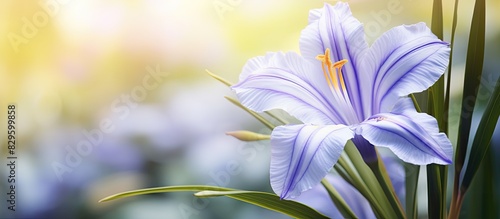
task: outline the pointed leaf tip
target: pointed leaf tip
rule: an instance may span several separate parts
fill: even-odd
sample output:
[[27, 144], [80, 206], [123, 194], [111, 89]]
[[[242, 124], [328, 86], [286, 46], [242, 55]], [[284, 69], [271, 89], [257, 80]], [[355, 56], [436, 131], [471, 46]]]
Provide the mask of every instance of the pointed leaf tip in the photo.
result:
[[210, 75], [208, 76], [210, 76], [215, 79], [228, 86], [232, 86], [234, 84], [225, 79], [211, 72], [207, 69], [204, 70]]

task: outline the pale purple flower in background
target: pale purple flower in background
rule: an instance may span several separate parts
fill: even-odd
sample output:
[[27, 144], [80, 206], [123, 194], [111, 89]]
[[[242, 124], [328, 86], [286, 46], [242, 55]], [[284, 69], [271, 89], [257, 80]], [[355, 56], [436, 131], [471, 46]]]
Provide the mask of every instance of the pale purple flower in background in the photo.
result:
[[[359, 218], [375, 218], [375, 216], [368, 201], [363, 197], [361, 193], [338, 175], [329, 174], [325, 177], [327, 181], [333, 185], [346, 202], [347, 204]], [[304, 192], [299, 196], [292, 199], [299, 202], [300, 202], [309, 206], [321, 213], [330, 218], [344, 218], [332, 201], [330, 196], [327, 191], [322, 185], [319, 184], [309, 190]]]
[[340, 2], [333, 6], [327, 4], [321, 9], [311, 10], [309, 17], [309, 24], [302, 32], [300, 40], [301, 56], [294, 52], [282, 53], [272, 53], [249, 60], [241, 73], [240, 82], [232, 87], [242, 104], [254, 111], [261, 112], [273, 109], [283, 109], [300, 120], [305, 124], [279, 126], [273, 130], [271, 138], [272, 154], [270, 171], [272, 188], [282, 198], [292, 198], [317, 185], [337, 161], [346, 142], [352, 139], [367, 162], [377, 159], [373, 145], [388, 148], [404, 161], [419, 165], [434, 163], [441, 164], [451, 164], [452, 146], [445, 134], [440, 133], [435, 118], [423, 113], [417, 113], [411, 100], [406, 95], [425, 90], [438, 80], [447, 67], [450, 50], [448, 44], [438, 39], [424, 23], [398, 26], [387, 31], [370, 47], [366, 43], [362, 24], [352, 16], [348, 4]]

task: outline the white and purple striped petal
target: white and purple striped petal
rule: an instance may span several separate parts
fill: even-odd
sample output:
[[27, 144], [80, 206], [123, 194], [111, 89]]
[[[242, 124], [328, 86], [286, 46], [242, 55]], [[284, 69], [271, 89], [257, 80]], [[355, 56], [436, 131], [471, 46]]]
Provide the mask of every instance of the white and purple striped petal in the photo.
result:
[[271, 185], [275, 193], [285, 199], [296, 197], [302, 192], [311, 188], [319, 183], [325, 176], [337, 161], [347, 141], [353, 137], [354, 133], [349, 127], [342, 125], [316, 126], [310, 125], [288, 125], [276, 127], [273, 131], [271, 136], [272, 154], [270, 173]]
[[394, 110], [390, 113], [383, 113], [375, 115], [360, 124], [356, 128], [356, 133], [362, 136], [373, 145], [388, 148], [401, 159], [406, 162], [418, 165], [424, 165], [432, 163], [447, 165], [452, 162], [453, 149], [451, 143], [444, 133], [439, 133], [438, 124], [434, 118], [424, 113], [417, 113], [410, 98], [402, 98], [396, 104]]
[[[322, 72], [320, 61], [315, 65], [305, 60], [296, 53], [288, 52], [290, 53], [269, 53], [264, 57], [257, 57], [247, 62], [242, 73], [240, 82], [232, 87], [242, 104], [252, 110], [259, 112], [274, 109], [282, 109], [294, 116], [303, 122], [320, 125], [343, 123], [341, 112], [334, 108], [329, 98], [332, 94], [327, 85]], [[321, 78], [319, 80], [315, 75]]]
[[363, 108], [367, 107], [360, 97], [363, 95], [362, 86], [359, 86], [362, 80], [366, 80], [368, 72], [361, 72], [357, 71], [357, 66], [362, 64], [361, 61], [362, 56], [369, 47], [364, 38], [364, 30], [362, 25], [357, 19], [353, 17], [348, 4], [339, 1], [334, 7], [326, 3], [321, 10], [311, 10], [309, 17], [309, 25], [302, 31], [300, 39], [300, 49], [302, 57], [316, 64], [316, 56], [325, 53], [326, 49], [330, 49], [333, 62], [347, 59], [349, 62], [344, 65], [343, 72], [346, 86], [348, 87], [347, 91], [351, 99], [353, 107], [361, 120], [366, 118], [363, 114]]
[[[367, 95], [363, 96], [365, 102], [372, 102], [371, 115], [383, 112], [389, 112], [400, 97], [406, 96], [409, 94], [423, 91], [433, 85], [443, 74], [448, 64], [450, 49], [448, 44], [438, 39], [424, 23], [420, 23], [413, 25], [404, 25], [393, 28], [385, 33], [378, 39], [373, 44], [365, 56], [363, 64], [359, 70], [365, 72], [369, 72], [372, 76], [372, 88], [371, 95]], [[367, 99], [367, 96], [371, 96], [371, 100]]]

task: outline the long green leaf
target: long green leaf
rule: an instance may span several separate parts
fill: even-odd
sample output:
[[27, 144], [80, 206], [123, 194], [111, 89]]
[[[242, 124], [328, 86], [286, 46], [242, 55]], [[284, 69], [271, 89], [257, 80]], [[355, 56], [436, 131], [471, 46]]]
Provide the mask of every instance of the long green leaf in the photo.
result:
[[[446, 174], [447, 170], [446, 166], [439, 165], [435, 164], [430, 164], [426, 166], [427, 170], [427, 182], [428, 204], [428, 217], [432, 219], [435, 218], [446, 218], [446, 182], [447, 176]], [[441, 105], [434, 100], [436, 95], [433, 93], [438, 92], [434, 89], [429, 89], [429, 107], [431, 114], [435, 116], [439, 123], [439, 116], [443, 116], [440, 114], [435, 110], [441, 108], [436, 106]]]
[[[437, 219], [442, 218], [443, 215], [441, 210], [442, 208], [441, 204], [443, 199], [442, 192], [442, 186], [441, 171], [438, 165], [432, 164], [426, 165], [427, 173], [427, 181], [428, 215], [429, 219]], [[434, 100], [435, 95], [433, 95], [433, 87], [427, 91], [429, 91], [429, 97], [428, 101], [429, 107], [429, 113], [433, 116], [435, 113], [435, 107], [436, 103]], [[436, 118], [439, 121], [440, 120]]]
[[472, 115], [475, 104], [483, 68], [484, 54], [485, 30], [485, 0], [476, 0], [472, 21], [469, 39], [466, 62], [464, 83], [462, 100], [461, 115], [459, 123], [459, 132], [455, 160], [456, 173], [460, 173], [464, 163], [468, 144], [472, 118]]
[[[417, 193], [418, 180], [420, 171], [420, 166], [408, 163], [404, 163], [405, 171], [405, 179], [406, 201], [406, 215], [408, 219], [414, 219], [418, 218]], [[414, 94], [409, 94], [412, 100], [417, 112], [422, 112], [418, 102]]]
[[210, 75], [208, 76], [210, 76], [215, 79], [224, 84], [227, 86], [232, 86], [233, 84], [234, 83], [230, 82], [227, 80], [213, 73], [208, 70], [205, 71]]
[[202, 191], [195, 194], [195, 196], [200, 197], [211, 197], [224, 196], [251, 204], [274, 211], [287, 215], [294, 218], [309, 218], [314, 219], [329, 218], [311, 208], [301, 203], [289, 200], [281, 200], [277, 195], [269, 193], [262, 192], [246, 191], [237, 190], [235, 191]]
[[370, 168], [378, 181], [385, 195], [388, 199], [390, 203], [392, 208], [397, 212], [395, 213], [400, 213], [400, 215], [398, 215], [398, 218], [402, 218], [405, 216], [403, 208], [399, 199], [395, 191], [386, 169], [381, 157], [377, 152], [377, 156], [378, 158], [376, 161], [372, 162], [368, 162], [367, 164]]
[[462, 209], [461, 217], [464, 218], [470, 217], [472, 214], [476, 218], [500, 218], [500, 215], [496, 212], [499, 205], [496, 194], [492, 191], [496, 191], [497, 184], [495, 184], [495, 180], [492, 180], [492, 175], [495, 171], [496, 166], [494, 164], [493, 159], [496, 159], [495, 153], [490, 153], [494, 151], [491, 151], [492, 147], [489, 147], [485, 156], [481, 163], [479, 168], [474, 176], [474, 178], [471, 183], [467, 190], [467, 197], [464, 201]]
[[[348, 141], [345, 146], [344, 149], [349, 158], [354, 166], [357, 172], [361, 178], [362, 182], [365, 183], [368, 189], [375, 198], [376, 200], [370, 202], [373, 205], [375, 201], [381, 206], [380, 214], [385, 218], [402, 218], [405, 216], [403, 211], [402, 213], [400, 208], [393, 209], [389, 200], [389, 199], [393, 197], [387, 197], [384, 193], [383, 189], [376, 177], [368, 165], [364, 161], [361, 155], [352, 141]], [[369, 200], [369, 197], [364, 196]], [[358, 187], [359, 192], [360, 191]]]
[[[428, 165], [427, 168], [428, 190], [428, 214], [429, 218], [446, 218], [446, 191], [447, 167], [440, 165]], [[445, 100], [445, 93], [444, 75], [439, 78], [439, 79], [429, 90], [429, 113], [436, 118], [440, 132], [447, 132], [447, 120], [445, 117], [445, 108], [444, 104]], [[440, 39], [443, 40], [443, 13], [442, 0], [433, 0], [431, 31]]]
[[[433, 102], [429, 104], [429, 113], [437, 119], [440, 131], [447, 132], [446, 128], [446, 124], [447, 120], [445, 120], [444, 115], [444, 104], [443, 106], [445, 94], [444, 92], [445, 88], [444, 81], [444, 75], [442, 75], [434, 85], [429, 89], [431, 91], [427, 94], [431, 97], [427, 100]], [[440, 39], [443, 40], [443, 15], [442, 0], [433, 0], [431, 31]]]
[[334, 166], [335, 171], [348, 183], [352, 186], [355, 187], [353, 180], [348, 174], [346, 170], [337, 162]]
[[427, 190], [428, 196], [428, 217], [432, 219], [435, 218], [445, 218], [443, 214], [446, 214], [446, 205], [442, 206], [443, 200], [446, 200], [446, 197], [443, 196], [444, 191], [443, 190], [443, 183], [440, 165], [431, 164], [427, 166], [427, 182], [428, 192]]
[[[451, 76], [452, 69], [453, 55], [456, 29], [458, 16], [458, 0], [455, 0], [453, 17], [451, 33], [450, 48], [450, 52], [448, 68], [447, 77], [445, 96], [444, 105], [444, 115], [448, 116], [449, 114], [450, 91], [452, 74]], [[449, 125], [447, 121], [446, 124], [445, 130], [448, 131], [449, 127]]]
[[[233, 85], [233, 83], [213, 73], [208, 70], [205, 71], [213, 78], [229, 87]], [[278, 116], [274, 113], [269, 111], [265, 111], [265, 113], [275, 119], [279, 122], [284, 125], [289, 123], [288, 121]]]
[[470, 154], [467, 165], [461, 183], [461, 191], [465, 192], [469, 186], [490, 145], [491, 138], [499, 118], [500, 114], [500, 77], [497, 81], [495, 89], [493, 94], [490, 99], [481, 119], [477, 130], [472, 143], [471, 148]]
[[106, 197], [98, 201], [101, 202], [105, 202], [123, 198], [131, 197], [140, 195], [171, 192], [196, 191], [194, 192], [206, 190], [223, 191], [234, 191], [234, 189], [219, 187], [215, 186], [199, 185], [183, 185], [181, 186], [174, 186], [160, 187], [150, 188], [135, 190], [119, 193], [109, 196]]
[[[459, 0], [455, 0], [454, 4], [454, 8], [452, 26], [451, 34], [450, 47], [450, 54], [449, 61], [446, 87], [444, 105], [445, 115], [449, 116], [449, 107], [451, 93], [450, 95], [451, 82], [452, 74], [451, 75], [452, 69], [453, 56], [455, 41], [455, 36], [457, 24], [458, 16], [458, 6]], [[450, 213], [453, 209], [453, 207], [457, 197], [456, 196], [457, 194], [456, 189], [458, 188], [458, 184], [457, 183], [458, 177], [455, 177], [454, 182], [454, 187], [452, 195], [452, 201], [450, 209]], [[449, 129], [449, 125], [447, 122], [446, 127], [447, 132]], [[457, 174], [457, 172], [454, 173]]]
[[373, 191], [369, 189], [368, 185], [364, 182], [358, 173], [352, 168], [350, 166], [345, 159], [341, 156], [338, 161], [336, 165], [340, 166], [346, 171], [347, 175], [346, 181], [351, 182], [354, 187], [367, 199], [371, 206], [377, 218], [387, 218], [388, 216], [386, 210], [389, 205], [383, 207], [381, 202], [377, 200]]
[[313, 209], [303, 204], [293, 201], [285, 200], [281, 200], [277, 195], [269, 193], [262, 192], [244, 191], [214, 186], [196, 185], [186, 185], [182, 186], [174, 186], [150, 188], [130, 191], [124, 192], [109, 196], [98, 201], [102, 202], [114, 200], [122, 198], [130, 197], [147, 194], [190, 191], [191, 192], [195, 192], [206, 191], [202, 193], [197, 193], [197, 197], [202, 197], [225, 196], [248, 203], [252, 204], [296, 218], [327, 218], [327, 217]]
[[461, 111], [458, 132], [458, 137], [455, 155], [454, 187], [453, 188], [452, 202], [450, 206], [450, 218], [458, 218], [462, 199], [464, 198], [460, 196], [459, 185], [460, 187], [460, 176], [465, 160], [469, 138], [472, 119], [472, 115], [474, 108], [483, 68], [485, 37], [485, 13], [486, 9], [485, 0], [476, 0], [473, 13], [469, 38], [466, 61], [463, 91]]
[[418, 179], [420, 170], [420, 166], [411, 164], [410, 163], [406, 163], [404, 164], [405, 168], [405, 173], [406, 205], [406, 215], [408, 219], [416, 219], [418, 218], [417, 203], [417, 191]]
[[325, 179], [322, 179], [321, 183], [327, 191], [335, 205], [344, 218], [358, 218], [356, 215], [348, 205], [343, 198], [331, 184], [324, 178]]

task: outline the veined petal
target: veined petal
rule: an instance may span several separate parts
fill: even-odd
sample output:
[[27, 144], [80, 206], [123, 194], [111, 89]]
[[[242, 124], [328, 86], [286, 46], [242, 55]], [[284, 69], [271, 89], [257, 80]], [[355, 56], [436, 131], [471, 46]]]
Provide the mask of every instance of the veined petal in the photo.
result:
[[246, 62], [239, 77], [239, 81], [243, 81], [245, 79], [252, 73], [260, 69], [271, 67], [272, 67], [273, 62], [272, 64], [271, 61], [276, 54], [277, 53], [267, 53], [266, 56], [258, 56], [251, 59]]
[[[364, 37], [364, 30], [362, 24], [352, 16], [348, 3], [339, 2], [334, 6], [327, 4], [320, 10], [312, 10], [309, 15], [309, 20], [310, 24], [302, 31], [300, 41], [300, 50], [303, 57], [314, 63], [318, 63], [315, 59], [316, 55], [324, 54], [328, 47], [331, 51], [331, 55], [333, 62], [345, 59], [349, 60], [344, 66], [342, 70], [347, 90], [353, 106], [360, 120], [364, 119], [362, 108], [365, 107], [361, 101], [360, 95], [362, 95], [359, 84], [365, 77], [362, 72], [357, 72], [357, 65], [360, 65], [361, 57], [368, 47]], [[368, 89], [366, 93], [371, 96], [371, 90]]]
[[321, 125], [324, 124], [335, 124], [342, 123], [341, 116], [332, 105], [329, 100], [331, 93], [328, 89], [324, 77], [321, 81], [315, 80], [316, 74], [322, 77], [321, 64], [315, 65], [305, 60], [296, 53], [289, 52], [285, 54], [281, 53], [269, 53], [264, 57], [258, 57], [250, 60], [244, 67], [240, 82], [232, 87], [242, 104], [252, 110], [259, 112], [274, 109], [283, 109], [303, 122]]
[[444, 133], [439, 133], [437, 122], [434, 118], [424, 113], [417, 113], [410, 98], [402, 98], [396, 104], [394, 110], [390, 113], [383, 113], [375, 115], [366, 120], [356, 127], [356, 133], [361, 135], [367, 140], [374, 145], [391, 149], [399, 158], [406, 162], [418, 165], [424, 165], [432, 163], [441, 164], [450, 164], [452, 161], [453, 149], [450, 141]]
[[309, 24], [314, 22], [320, 18], [322, 13], [322, 9], [318, 9], [320, 8], [316, 9], [313, 9], [309, 11], [309, 15], [308, 20]]
[[[348, 205], [359, 218], [375, 218], [375, 216], [368, 201], [352, 186], [344, 180], [338, 175], [328, 174], [325, 178], [328, 180], [344, 199]], [[332, 201], [328, 193], [324, 187], [320, 184], [309, 190], [304, 192], [299, 196], [293, 199], [294, 200], [300, 202], [309, 206], [315, 209], [321, 213], [331, 218], [343, 218], [343, 217]]]
[[272, 154], [270, 171], [271, 185], [275, 193], [282, 198], [287, 199], [295, 197], [304, 191], [310, 189], [319, 183], [337, 161], [347, 141], [353, 137], [353, 132], [348, 126], [341, 125], [317, 126], [303, 125], [289, 125], [276, 127], [273, 131], [271, 137]]
[[372, 115], [381, 112], [389, 112], [400, 97], [413, 93], [422, 91], [428, 88], [437, 81], [444, 72], [448, 64], [450, 48], [448, 44], [438, 39], [424, 23], [419, 23], [414, 25], [404, 25], [393, 28], [382, 35], [371, 47], [365, 57], [366, 63], [361, 69], [374, 74], [373, 83], [373, 99]]

